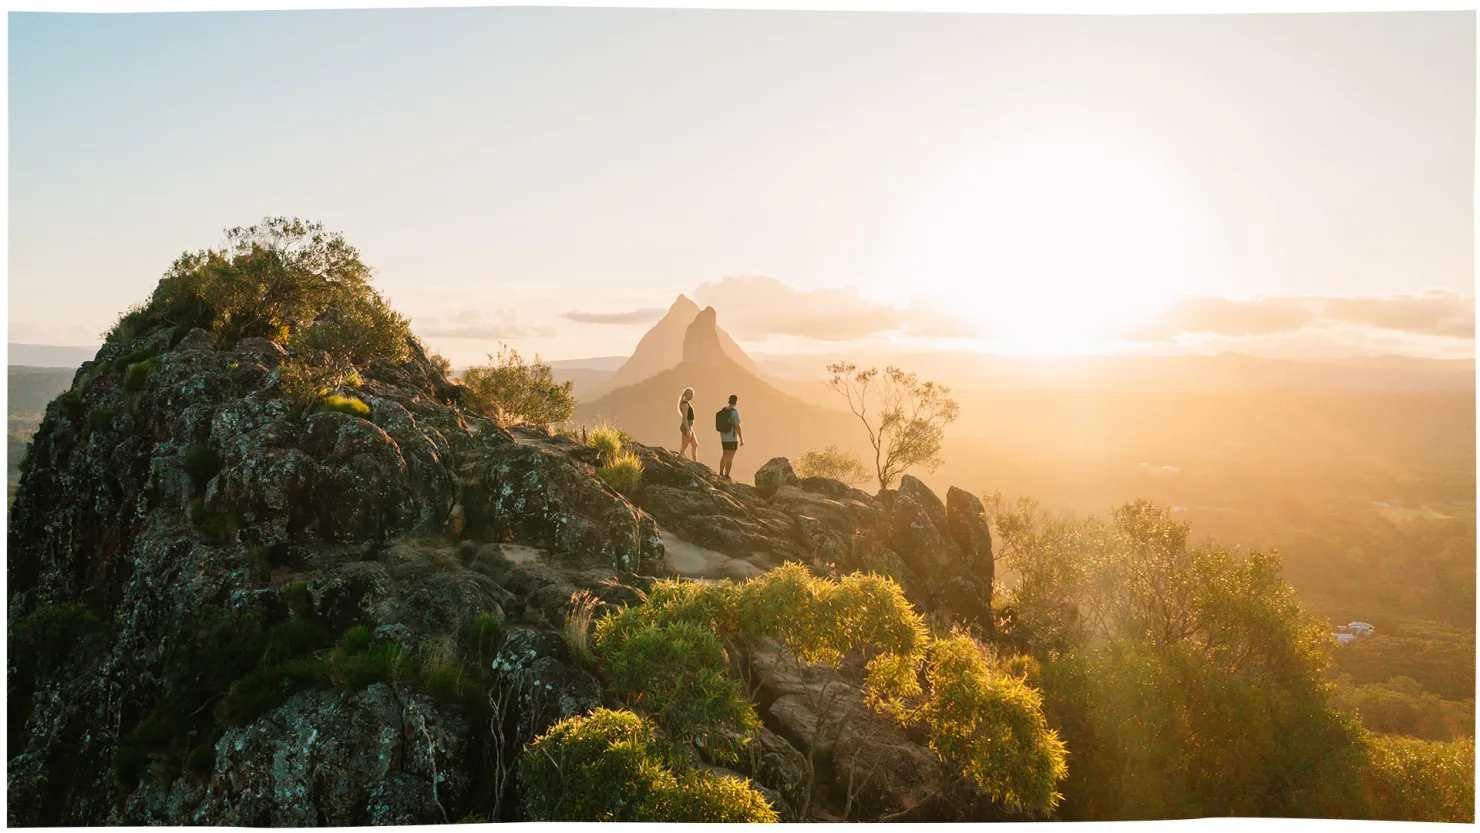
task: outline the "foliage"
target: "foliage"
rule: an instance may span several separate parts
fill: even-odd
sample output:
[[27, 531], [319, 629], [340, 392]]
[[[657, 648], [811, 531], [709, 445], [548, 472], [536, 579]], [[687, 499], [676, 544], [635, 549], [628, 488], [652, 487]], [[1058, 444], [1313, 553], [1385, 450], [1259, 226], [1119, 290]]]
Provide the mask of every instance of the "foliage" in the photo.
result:
[[610, 458], [597, 470], [601, 479], [619, 493], [629, 494], [641, 484], [644, 470], [641, 460], [630, 451], [623, 451]]
[[203, 493], [209, 481], [219, 473], [223, 466], [223, 461], [219, 453], [207, 443], [198, 443], [188, 449], [184, 458], [184, 468], [191, 481], [194, 491], [197, 495]]
[[1435, 742], [1379, 735], [1370, 737], [1367, 744], [1368, 758], [1362, 781], [1365, 803], [1365, 817], [1384, 820], [1472, 823], [1474, 819], [1475, 795], [1475, 745], [1473, 736], [1447, 742]]
[[299, 660], [253, 670], [240, 679], [232, 683], [226, 695], [217, 705], [214, 713], [218, 723], [224, 726], [240, 726], [248, 724], [286, 702], [289, 697], [301, 690], [324, 686], [326, 682], [323, 666], [313, 661]]
[[131, 351], [116, 358], [108, 365], [112, 370], [125, 371], [131, 366], [148, 360], [156, 356], [156, 350], [152, 347], [145, 346]]
[[516, 351], [503, 344], [497, 357], [489, 355], [489, 365], [471, 367], [464, 372], [462, 379], [467, 391], [463, 400], [470, 409], [488, 416], [503, 426], [524, 423], [543, 426], [566, 421], [574, 414], [575, 402], [572, 382], [555, 383], [550, 366], [542, 363], [537, 354], [533, 362], [528, 362]]
[[92, 410], [88, 415], [87, 425], [90, 429], [96, 431], [110, 431], [113, 427], [114, 420], [117, 414], [116, 410], [100, 407]]
[[194, 747], [187, 756], [184, 764], [185, 772], [201, 778], [208, 777], [214, 770], [216, 759], [216, 750], [214, 742], [207, 742]]
[[604, 424], [591, 429], [586, 437], [586, 443], [597, 449], [604, 461], [609, 461], [616, 457], [622, 449], [623, 443], [623, 432], [615, 426]]
[[1062, 798], [1055, 787], [1067, 774], [1065, 745], [1047, 725], [1039, 693], [1020, 680], [990, 666], [978, 645], [961, 636], [931, 643], [925, 667], [929, 697], [913, 717], [927, 728], [930, 746], [946, 761], [958, 768], [982, 793], [1005, 807], [1047, 816]]
[[480, 667], [487, 667], [497, 653], [505, 635], [504, 621], [496, 615], [484, 614], [474, 618], [468, 627], [467, 642], [472, 649], [473, 658]]
[[124, 380], [123, 389], [125, 393], [136, 393], [144, 389], [148, 380], [160, 366], [160, 360], [156, 358], [152, 358], [129, 365], [127, 373]]
[[120, 315], [111, 328], [102, 334], [104, 341], [111, 343], [126, 344], [147, 330], [153, 323], [153, 318], [146, 304], [135, 304]]
[[631, 712], [600, 708], [588, 714], [559, 721], [526, 748], [521, 761], [521, 773], [526, 792], [526, 807], [533, 821], [690, 821], [774, 822], [777, 816], [749, 785], [686, 768], [666, 750], [654, 724]]
[[145, 311], [173, 326], [199, 326], [217, 333], [220, 345], [229, 348], [245, 337], [263, 337], [278, 341], [298, 352], [315, 352], [355, 366], [380, 356], [403, 362], [408, 356], [409, 326], [370, 285], [370, 270], [359, 260], [359, 253], [337, 233], [326, 232], [322, 224], [284, 218], [267, 218], [257, 226], [228, 229], [223, 248], [182, 254], [161, 279]]
[[78, 392], [69, 390], [59, 395], [55, 400], [63, 417], [73, 422], [78, 421], [82, 416], [84, 409], [84, 404], [81, 396]]
[[842, 450], [837, 445], [828, 445], [824, 449], [807, 451], [800, 457], [795, 467], [796, 473], [801, 477], [822, 477], [834, 479], [850, 485], [857, 485], [869, 479], [870, 475], [862, 462], [856, 455]]
[[1475, 715], [1473, 698], [1462, 701], [1443, 700], [1435, 693], [1426, 691], [1419, 682], [1410, 677], [1400, 676], [1383, 682], [1358, 685], [1352, 684], [1349, 675], [1335, 687], [1332, 702], [1337, 708], [1358, 713], [1365, 728], [1377, 733], [1403, 735], [1429, 740], [1445, 740], [1468, 735], [1473, 736]]
[[364, 418], [368, 418], [371, 412], [370, 406], [358, 398], [335, 395], [330, 395], [323, 398], [319, 405], [322, 411], [343, 413]]
[[847, 400], [850, 409], [864, 425], [875, 454], [875, 471], [881, 489], [888, 489], [895, 480], [911, 467], [920, 466], [932, 471], [942, 463], [940, 455], [945, 426], [958, 418], [959, 404], [949, 396], [950, 389], [930, 381], [921, 382], [917, 375], [889, 366], [882, 373], [876, 368], [861, 370], [851, 363], [835, 363], [826, 367], [831, 375], [829, 385]]

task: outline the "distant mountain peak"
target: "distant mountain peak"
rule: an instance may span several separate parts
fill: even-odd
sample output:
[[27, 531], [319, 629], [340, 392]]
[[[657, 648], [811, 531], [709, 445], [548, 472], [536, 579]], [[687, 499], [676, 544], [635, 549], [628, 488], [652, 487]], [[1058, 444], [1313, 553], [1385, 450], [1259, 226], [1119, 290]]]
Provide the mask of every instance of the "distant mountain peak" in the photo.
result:
[[669, 309], [667, 315], [681, 314], [687, 317], [690, 317], [698, 313], [699, 309], [698, 305], [684, 294], [680, 293]]
[[713, 306], [708, 306], [698, 313], [686, 330], [683, 344], [682, 359], [683, 363], [717, 364], [731, 362], [721, 344], [717, 324], [717, 314]]

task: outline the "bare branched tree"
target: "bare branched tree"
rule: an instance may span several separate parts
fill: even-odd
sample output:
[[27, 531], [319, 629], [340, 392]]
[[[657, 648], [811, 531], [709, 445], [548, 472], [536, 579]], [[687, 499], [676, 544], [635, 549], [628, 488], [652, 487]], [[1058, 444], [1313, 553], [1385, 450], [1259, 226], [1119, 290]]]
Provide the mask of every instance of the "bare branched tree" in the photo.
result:
[[850, 409], [864, 425], [875, 453], [874, 464], [881, 490], [888, 489], [909, 467], [920, 466], [933, 471], [941, 462], [940, 453], [945, 425], [954, 421], [959, 413], [959, 404], [949, 397], [950, 389], [931, 381], [921, 381], [918, 376], [895, 367], [860, 369], [850, 363], [836, 363], [828, 366], [831, 388], [847, 399]]

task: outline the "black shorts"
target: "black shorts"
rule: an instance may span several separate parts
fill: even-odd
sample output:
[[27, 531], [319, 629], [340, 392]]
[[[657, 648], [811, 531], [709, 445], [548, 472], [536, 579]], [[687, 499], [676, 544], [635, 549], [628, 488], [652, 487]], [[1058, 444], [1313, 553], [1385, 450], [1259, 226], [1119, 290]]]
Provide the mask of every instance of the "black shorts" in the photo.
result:
[[734, 451], [738, 449], [738, 441], [722, 441], [722, 449], [728, 451]]

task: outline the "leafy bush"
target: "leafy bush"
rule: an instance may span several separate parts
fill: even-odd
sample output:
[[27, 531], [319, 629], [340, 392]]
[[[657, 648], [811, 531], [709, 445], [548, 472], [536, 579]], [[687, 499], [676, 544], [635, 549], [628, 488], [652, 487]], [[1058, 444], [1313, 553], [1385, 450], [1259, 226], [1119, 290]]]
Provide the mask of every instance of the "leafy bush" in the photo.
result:
[[715, 821], [774, 822], [778, 818], [762, 797], [746, 784], [683, 768], [665, 749], [654, 725], [632, 712], [600, 708], [587, 715], [570, 718], [557, 723], [527, 747], [521, 760], [521, 772], [526, 791], [526, 807], [533, 821], [607, 821], [682, 822]]
[[1403, 675], [1384, 682], [1361, 685], [1338, 684], [1333, 696], [1333, 705], [1341, 709], [1358, 713], [1365, 728], [1378, 733], [1406, 735], [1427, 740], [1446, 740], [1472, 733], [1474, 726], [1474, 700], [1470, 699], [1460, 702], [1442, 699], [1437, 695], [1427, 691], [1414, 679]]
[[[694, 623], [681, 622], [645, 627], [624, 638], [598, 643], [603, 653], [603, 670], [615, 690], [631, 694], [641, 691], [644, 708], [670, 736], [703, 749], [720, 761], [736, 761], [751, 731], [761, 723], [741, 683], [729, 675], [729, 659], [718, 637], [708, 627]], [[621, 634], [621, 630], [609, 629], [600, 635]]]
[[354, 366], [382, 356], [398, 362], [408, 357], [409, 324], [387, 306], [384, 300], [370, 285], [370, 270], [359, 260], [359, 254], [340, 234], [327, 232], [321, 224], [286, 218], [266, 218], [260, 225], [228, 230], [224, 248], [183, 254], [166, 272], [145, 309], [173, 326], [199, 326], [217, 333], [222, 348], [229, 348], [245, 337], [263, 337], [279, 341], [299, 352], [313, 350]]
[[400, 647], [392, 644], [371, 645], [363, 648], [346, 640], [323, 660], [328, 679], [334, 686], [353, 690], [363, 688], [377, 682], [393, 683], [403, 678], [409, 669], [407, 658]]
[[293, 694], [305, 689], [324, 686], [328, 680], [322, 663], [310, 660], [296, 660], [268, 667], [259, 667], [237, 681], [232, 683], [226, 695], [215, 707], [215, 718], [222, 726], [240, 726], [248, 724], [286, 702]]
[[294, 616], [268, 629], [265, 634], [265, 641], [261, 662], [269, 666], [278, 665], [310, 655], [327, 646], [331, 641], [328, 632], [315, 622]]
[[614, 426], [603, 424], [590, 430], [586, 439], [587, 444], [597, 449], [603, 460], [612, 460], [623, 449], [622, 431]]
[[88, 415], [87, 424], [90, 429], [96, 431], [108, 431], [112, 430], [114, 419], [118, 413], [112, 409], [99, 407], [92, 410]]
[[223, 466], [223, 461], [219, 453], [207, 443], [197, 443], [188, 449], [184, 458], [184, 468], [191, 481], [195, 494], [202, 493], [211, 479], [219, 473]]
[[1364, 817], [1382, 820], [1470, 823], [1474, 821], [1475, 795], [1475, 742], [1473, 736], [1446, 742], [1433, 742], [1389, 736], [1369, 735], [1367, 764], [1362, 778], [1366, 801]]
[[127, 344], [139, 335], [146, 331], [153, 324], [153, 317], [147, 308], [147, 304], [135, 304], [119, 316], [114, 325], [102, 335], [107, 343]]
[[930, 747], [962, 772], [982, 793], [1006, 807], [1047, 816], [1061, 799], [1055, 788], [1067, 775], [1064, 744], [1047, 725], [1040, 695], [1024, 682], [989, 666], [977, 645], [962, 636], [931, 644], [925, 670], [930, 696], [912, 717], [927, 728]]
[[66, 391], [58, 396], [56, 400], [59, 410], [63, 417], [74, 423], [81, 419], [84, 409], [84, 405], [81, 395], [75, 391]]
[[123, 389], [125, 393], [136, 393], [144, 389], [148, 380], [160, 365], [160, 359], [152, 358], [129, 366], [124, 382]]
[[145, 347], [136, 349], [114, 359], [109, 366], [113, 370], [123, 371], [132, 365], [143, 362], [155, 357], [156, 351], [152, 348]]
[[214, 741], [198, 745], [192, 749], [186, 758], [184, 766], [186, 772], [201, 778], [209, 777], [214, 770], [216, 759], [216, 750]]
[[489, 365], [470, 368], [464, 372], [462, 379], [466, 389], [463, 399], [470, 409], [484, 414], [504, 426], [522, 423], [544, 426], [566, 421], [575, 413], [575, 401], [572, 382], [555, 383], [550, 366], [541, 362], [537, 355], [531, 364], [505, 345], [496, 357], [489, 355]]
[[644, 470], [641, 460], [630, 451], [623, 451], [609, 458], [597, 471], [601, 479], [619, 493], [627, 494], [632, 492], [641, 484]]
[[358, 398], [348, 397], [337, 395], [331, 395], [321, 399], [320, 408], [324, 411], [342, 413], [364, 418], [368, 418], [371, 412], [370, 406]]
[[856, 485], [867, 481], [871, 476], [860, 459], [856, 455], [843, 451], [835, 445], [830, 445], [819, 451], [815, 450], [807, 451], [799, 459], [795, 467], [796, 474], [802, 477], [822, 477], [834, 479], [850, 485]]

